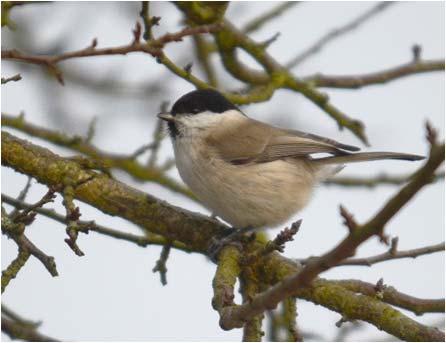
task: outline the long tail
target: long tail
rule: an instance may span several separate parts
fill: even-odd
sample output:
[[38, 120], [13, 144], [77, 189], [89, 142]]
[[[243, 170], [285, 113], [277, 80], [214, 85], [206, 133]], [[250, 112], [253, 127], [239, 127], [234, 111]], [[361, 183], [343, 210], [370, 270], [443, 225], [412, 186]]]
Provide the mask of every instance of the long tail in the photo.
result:
[[378, 160], [382, 160], [391, 159], [400, 160], [415, 161], [424, 159], [426, 157], [418, 155], [401, 153], [387, 152], [364, 152], [362, 153], [354, 153], [338, 156], [333, 156], [314, 159], [313, 162], [324, 164], [338, 164], [358, 162]]

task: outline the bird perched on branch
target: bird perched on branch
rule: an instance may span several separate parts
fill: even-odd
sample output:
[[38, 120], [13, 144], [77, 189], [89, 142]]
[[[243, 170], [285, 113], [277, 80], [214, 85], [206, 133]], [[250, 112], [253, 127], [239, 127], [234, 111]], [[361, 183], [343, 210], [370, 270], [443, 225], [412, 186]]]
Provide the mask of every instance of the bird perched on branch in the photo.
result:
[[[340, 171], [345, 163], [390, 159], [414, 161], [424, 158], [418, 155], [390, 152], [358, 152], [358, 147], [340, 143], [331, 139], [295, 130], [278, 128], [250, 118], [221, 94], [214, 90], [196, 90], [186, 94], [177, 100], [169, 113], [159, 113], [158, 117], [166, 121], [174, 149], [175, 159], [180, 176], [202, 203], [216, 215], [241, 231], [276, 226], [285, 222], [308, 203], [315, 185]], [[313, 155], [322, 153], [328, 154], [322, 158]]]

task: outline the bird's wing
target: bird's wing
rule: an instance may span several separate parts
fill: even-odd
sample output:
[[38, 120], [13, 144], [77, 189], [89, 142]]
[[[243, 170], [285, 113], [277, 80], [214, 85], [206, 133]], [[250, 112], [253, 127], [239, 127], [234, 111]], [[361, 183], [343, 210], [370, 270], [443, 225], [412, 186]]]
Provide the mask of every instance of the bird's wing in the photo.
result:
[[214, 128], [212, 134], [208, 135], [205, 142], [210, 146], [215, 149], [221, 158], [231, 163], [238, 164], [253, 162], [259, 163], [272, 161], [286, 157], [303, 156], [318, 153], [329, 153], [335, 155], [342, 155], [349, 154], [346, 150], [354, 151], [359, 149], [352, 146], [342, 144], [332, 140], [303, 132], [276, 128], [261, 122], [245, 117], [236, 122], [233, 122]]

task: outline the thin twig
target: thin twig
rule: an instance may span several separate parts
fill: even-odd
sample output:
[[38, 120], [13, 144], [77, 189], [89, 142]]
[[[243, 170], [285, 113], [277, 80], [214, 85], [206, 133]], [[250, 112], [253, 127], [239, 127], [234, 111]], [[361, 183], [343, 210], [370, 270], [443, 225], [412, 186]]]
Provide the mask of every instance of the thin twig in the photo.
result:
[[150, 1], [142, 1], [142, 7], [140, 13], [141, 18], [143, 19], [144, 27], [144, 31], [143, 36], [144, 40], [149, 41], [153, 39], [152, 28], [154, 26], [159, 25], [160, 17], [150, 17], [149, 12]]
[[192, 27], [187, 27], [180, 31], [175, 33], [167, 33], [157, 39], [142, 44], [139, 40], [141, 32], [141, 28], [138, 22], [134, 31], [133, 30], [134, 38], [130, 44], [114, 47], [96, 48], [97, 42], [95, 38], [90, 45], [86, 48], [57, 55], [30, 55], [14, 50], [2, 50], [1, 54], [1, 58], [7, 60], [12, 60], [46, 66], [55, 76], [62, 85], [64, 84], [62, 73], [57, 66], [58, 63], [69, 59], [84, 57], [112, 55], [124, 55], [135, 52], [143, 52], [151, 55], [157, 59], [160, 55], [163, 47], [168, 43], [181, 41], [185, 37], [198, 34], [214, 32], [220, 28], [220, 24], [215, 24]]
[[[50, 188], [44, 196], [37, 202], [17, 213], [14, 213], [14, 215], [10, 214], [11, 219], [16, 223], [21, 222], [28, 222], [33, 219], [29, 218], [34, 216], [33, 213], [36, 209], [40, 208], [45, 204], [53, 202], [55, 197], [55, 189], [51, 188]], [[19, 196], [18, 200], [21, 201], [20, 199], [21, 197]]]
[[[336, 267], [341, 266], [371, 266], [374, 264], [391, 260], [407, 258], [417, 258], [417, 257], [438, 252], [443, 252], [445, 249], [445, 244], [443, 241], [442, 243], [436, 244], [414, 249], [399, 251], [392, 245], [388, 251], [384, 253], [372, 256], [361, 258], [355, 258], [347, 259], [339, 263], [338, 263]], [[312, 257], [304, 259], [296, 259], [296, 261], [302, 264], [305, 264], [316, 257]]]
[[[24, 201], [28, 193], [31, 186], [32, 177], [28, 176], [28, 179], [26, 184], [23, 190], [20, 192], [18, 197], [17, 198], [18, 201]], [[10, 214], [11, 217], [15, 217], [18, 213], [18, 209], [16, 207]]]
[[381, 2], [369, 9], [353, 20], [342, 26], [334, 29], [327, 33], [321, 37], [312, 45], [304, 51], [295, 57], [285, 65], [290, 69], [300, 64], [311, 56], [315, 54], [325, 47], [325, 45], [331, 41], [356, 29], [361, 25], [386, 9], [394, 3], [391, 2]]
[[286, 1], [276, 5], [264, 13], [245, 24], [241, 30], [244, 34], [250, 33], [257, 30], [269, 21], [276, 18], [285, 12], [292, 7], [301, 3], [302, 2], [296, 1]]
[[[49, 256], [44, 253], [31, 242], [24, 234], [25, 224], [21, 222], [16, 223], [10, 218], [2, 206], [2, 216], [1, 220], [2, 224], [2, 231], [9, 237], [14, 240], [19, 248], [19, 250], [24, 251], [29, 253], [38, 259], [44, 266], [53, 277], [58, 275], [58, 274], [54, 258], [55, 257]], [[24, 256], [22, 254], [22, 259]]]
[[338, 264], [338, 266], [359, 265], [370, 266], [374, 264], [382, 262], [396, 259], [409, 258], [415, 258], [424, 255], [431, 254], [437, 252], [445, 252], [445, 242], [441, 243], [437, 244], [415, 249], [400, 251], [392, 252], [391, 249], [385, 253], [373, 256], [362, 258], [347, 259]]
[[[388, 175], [383, 173], [375, 176], [369, 177], [358, 177], [354, 176], [336, 177], [324, 181], [324, 184], [328, 186], [360, 187], [373, 188], [383, 185], [400, 185], [409, 182], [412, 176], [413, 175]], [[445, 175], [444, 171], [439, 171], [441, 172], [436, 173], [432, 182], [440, 181], [444, 181], [444, 177]]]
[[[93, 221], [85, 221], [79, 220], [78, 223], [87, 229], [84, 230], [95, 232], [107, 236], [133, 243], [141, 247], [146, 247], [150, 245], [157, 245], [164, 246], [169, 242], [162, 236], [153, 234], [144, 236], [128, 233], [113, 229], [97, 224]], [[66, 217], [50, 209], [38, 208], [33, 211], [38, 213], [66, 225]], [[26, 208], [31, 205], [19, 201], [7, 195], [2, 194], [1, 197], [2, 202], [9, 204], [17, 208]], [[170, 243], [173, 248], [187, 252], [193, 251], [185, 245], [177, 241], [175, 241]]]
[[93, 117], [89, 124], [85, 140], [86, 143], [91, 143], [96, 131], [97, 117]]
[[395, 67], [371, 73], [354, 75], [331, 75], [317, 74], [303, 78], [304, 81], [307, 82], [315, 87], [336, 88], [356, 89], [372, 85], [383, 84], [408, 76], [416, 74], [438, 71], [444, 71], [445, 67], [445, 59], [439, 59], [437, 60], [420, 60], [396, 66]]
[[65, 240], [66, 243], [77, 256], [84, 256], [83, 251], [78, 247], [77, 240], [79, 232], [85, 232], [87, 228], [79, 224], [79, 219], [81, 215], [79, 207], [75, 206], [74, 201], [74, 189], [72, 185], [68, 185], [63, 188], [62, 195], [64, 199], [62, 203], [66, 210], [66, 232], [68, 236]]
[[378, 297], [381, 300], [387, 303], [413, 312], [418, 315], [421, 315], [425, 313], [444, 313], [445, 309], [445, 299], [423, 299], [411, 296], [398, 291], [394, 287], [382, 284], [380, 286], [378, 281], [377, 285], [359, 280], [336, 280], [331, 282], [339, 285], [351, 291], [370, 296]]
[[172, 245], [168, 244], [164, 246], [163, 247], [161, 251], [160, 257], [157, 261], [155, 266], [152, 270], [154, 273], [159, 272], [160, 276], [160, 279], [163, 286], [167, 285], [167, 269], [166, 265], [169, 255], [171, 248], [171, 246]]

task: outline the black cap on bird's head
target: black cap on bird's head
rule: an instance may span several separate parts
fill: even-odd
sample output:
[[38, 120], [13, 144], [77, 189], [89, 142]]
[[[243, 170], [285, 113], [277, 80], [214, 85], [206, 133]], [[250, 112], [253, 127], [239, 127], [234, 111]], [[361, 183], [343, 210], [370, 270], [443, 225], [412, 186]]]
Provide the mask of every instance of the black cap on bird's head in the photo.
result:
[[184, 95], [175, 102], [170, 112], [171, 113], [162, 113], [158, 114], [158, 117], [168, 122], [168, 126], [171, 137], [175, 138], [175, 136], [179, 133], [175, 123], [175, 116], [190, 115], [195, 115], [202, 112], [221, 113], [230, 110], [239, 110], [238, 108], [217, 91], [212, 89], [202, 89], [198, 90], [195, 90]]
[[173, 116], [185, 114], [188, 115], [195, 114], [207, 111], [215, 113], [221, 113], [233, 109], [238, 109], [235, 105], [225, 98], [222, 94], [215, 90], [209, 89], [204, 89], [200, 90], [195, 90], [184, 95], [176, 101], [172, 108], [171, 113]]

